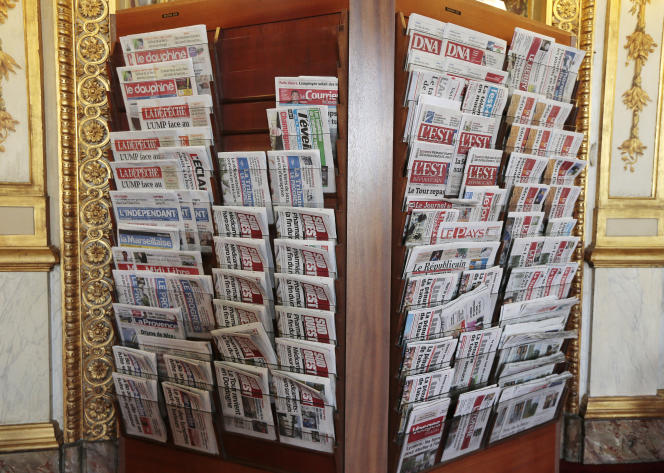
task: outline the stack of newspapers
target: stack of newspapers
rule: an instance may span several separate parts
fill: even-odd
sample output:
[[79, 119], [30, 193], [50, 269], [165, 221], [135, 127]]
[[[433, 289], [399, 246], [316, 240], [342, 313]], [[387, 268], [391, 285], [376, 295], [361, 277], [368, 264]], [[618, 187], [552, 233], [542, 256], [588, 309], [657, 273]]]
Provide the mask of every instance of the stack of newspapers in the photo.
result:
[[324, 193], [335, 193], [336, 111], [338, 84], [336, 77], [275, 77], [277, 104], [268, 112], [273, 150], [214, 152], [212, 105], [213, 74], [205, 26], [200, 25], [121, 37], [125, 66], [116, 68], [130, 131], [111, 133], [112, 169], [116, 190], [111, 191], [117, 245], [112, 249], [117, 300], [114, 309], [121, 345], [113, 347], [116, 369], [113, 375], [125, 433], [213, 454], [220, 452], [216, 427], [219, 417], [225, 431], [332, 453], [335, 440], [333, 417], [336, 404], [336, 224], [334, 210], [324, 208]]
[[205, 25], [188, 27], [120, 37], [125, 66], [116, 68], [130, 131], [111, 132], [112, 170], [116, 189], [110, 192], [116, 228], [115, 245], [112, 250], [117, 301], [113, 306], [121, 346], [113, 346], [116, 368], [113, 377], [126, 433], [162, 442], [170, 440], [176, 445], [215, 455], [220, 452], [214, 425], [214, 379], [212, 365], [213, 354], [210, 331], [215, 328], [213, 279], [203, 271], [205, 258], [212, 254], [214, 233], [212, 207], [218, 196], [214, 167], [211, 89], [212, 69]]
[[[268, 110], [273, 148], [269, 151], [218, 152], [218, 160], [224, 205], [212, 207], [217, 234], [213, 238], [217, 265], [213, 270], [215, 293], [214, 306], [217, 328], [210, 333], [222, 360], [215, 363], [225, 431], [272, 440], [332, 453], [335, 439], [333, 416], [336, 403], [336, 328], [335, 324], [336, 226], [334, 210], [324, 208], [324, 192], [334, 192], [334, 164], [330, 133], [336, 130], [337, 79], [333, 77], [310, 77], [275, 77], [277, 108]], [[271, 238], [269, 229], [273, 224], [276, 237]], [[288, 98], [288, 105], [281, 104], [280, 97]]]
[[405, 248], [401, 305], [401, 357], [398, 438], [401, 444], [397, 472], [416, 472], [478, 449], [489, 443], [550, 420], [555, 416], [566, 382], [564, 342], [577, 334], [565, 329], [570, 311], [579, 299], [568, 297], [578, 264], [571, 261], [580, 239], [573, 234], [576, 221], [572, 215], [581, 189], [573, 184], [587, 163], [576, 158], [584, 136], [573, 131], [573, 92], [584, 51], [557, 44], [551, 39], [517, 27], [509, 47], [503, 39], [412, 13], [407, 28], [408, 48], [404, 66], [408, 80], [404, 99], [407, 115], [402, 138], [409, 146], [404, 168], [405, 190], [402, 209], [406, 216], [402, 242]]

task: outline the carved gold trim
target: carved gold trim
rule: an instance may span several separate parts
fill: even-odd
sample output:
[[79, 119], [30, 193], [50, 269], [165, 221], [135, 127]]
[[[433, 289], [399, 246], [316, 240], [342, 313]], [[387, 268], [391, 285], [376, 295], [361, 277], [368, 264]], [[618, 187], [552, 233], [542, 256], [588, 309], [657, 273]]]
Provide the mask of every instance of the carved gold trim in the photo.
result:
[[[618, 154], [613, 152], [613, 124], [616, 98], [616, 71], [624, 64], [618, 64], [618, 53], [621, 46], [620, 41], [621, 0], [609, 0], [607, 8], [605, 41], [604, 74], [605, 78], [602, 107], [600, 152], [598, 161], [595, 220], [593, 242], [591, 249], [586, 255], [586, 260], [594, 266], [609, 267], [641, 267], [664, 266], [661, 255], [664, 250], [664, 172], [661, 172], [660, 161], [664, 155], [664, 142], [661, 138], [664, 126], [661, 101], [664, 96], [664, 48], [662, 48], [660, 59], [659, 80], [656, 114], [656, 131], [651, 184], [648, 195], [637, 197], [619, 197], [610, 195], [612, 155]], [[607, 235], [607, 220], [612, 219], [657, 219], [657, 235], [629, 236]], [[644, 39], [648, 43], [641, 46], [637, 44], [627, 54], [647, 57], [645, 50], [638, 52], [652, 42]], [[632, 11], [637, 14], [640, 0], [632, 0]], [[631, 81], [640, 86], [640, 76], [637, 82]], [[642, 30], [637, 26], [637, 32]]]
[[106, 157], [109, 139], [107, 92], [109, 88], [106, 66], [110, 51], [109, 38], [109, 0], [56, 0], [57, 27], [55, 32], [57, 45], [56, 58], [59, 89], [58, 93], [59, 143], [61, 178], [63, 289], [64, 435], [65, 441], [109, 439], [115, 437], [115, 408], [113, 402], [111, 347], [114, 335], [110, 318], [112, 285], [110, 277], [110, 204], [108, 196], [110, 171]]
[[54, 425], [53, 423], [32, 423], [30, 424], [0, 425], [0, 452], [12, 452], [29, 450], [59, 448], [59, 444]]
[[[548, 0], [546, 16], [549, 24], [570, 32], [577, 36], [577, 47], [586, 51], [586, 55], [579, 71], [577, 101], [578, 112], [576, 126], [578, 132], [584, 133], [584, 139], [578, 156], [588, 162], [590, 157], [589, 135], [590, 123], [591, 97], [590, 88], [591, 84], [595, 9], [595, 0]], [[577, 331], [578, 337], [570, 341], [568, 353], [570, 359], [569, 370], [573, 375], [570, 381], [570, 394], [567, 399], [566, 412], [577, 413], [579, 410], [579, 389], [582, 303], [583, 299], [583, 264], [580, 264], [572, 285], [571, 296], [579, 297], [579, 303], [572, 308], [568, 323], [569, 328]], [[575, 213], [577, 220], [575, 235], [579, 237], [579, 242], [573, 258], [577, 262], [583, 263], [585, 240], [585, 207], [587, 183], [587, 175], [585, 169], [579, 178], [582, 189], [576, 204]]]
[[633, 396], [612, 396], [592, 397], [588, 398], [588, 403], [585, 415], [586, 419], [630, 418], [649, 418], [664, 417], [664, 390], [658, 390], [657, 395]]
[[646, 5], [650, 0], [632, 0], [632, 7], [629, 12], [637, 19], [634, 31], [626, 39], [625, 49], [627, 49], [627, 66], [630, 60], [634, 62], [634, 71], [630, 88], [622, 94], [622, 101], [632, 112], [630, 131], [630, 136], [618, 148], [621, 152], [621, 159], [625, 163], [624, 169], [634, 173], [634, 166], [646, 148], [639, 138], [639, 120], [642, 109], [651, 99], [641, 86], [642, 82], [641, 72], [650, 55], [657, 46], [652, 37], [645, 32], [645, 21]]

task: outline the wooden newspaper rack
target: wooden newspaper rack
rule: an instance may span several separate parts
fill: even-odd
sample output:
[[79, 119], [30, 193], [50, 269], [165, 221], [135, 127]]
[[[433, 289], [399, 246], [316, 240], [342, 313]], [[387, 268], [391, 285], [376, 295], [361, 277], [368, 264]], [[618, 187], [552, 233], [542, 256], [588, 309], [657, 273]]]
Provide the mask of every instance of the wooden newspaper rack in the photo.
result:
[[[396, 343], [400, 332], [399, 308], [402, 286], [400, 274], [404, 248], [400, 245], [403, 222], [401, 207], [405, 182], [403, 171], [406, 149], [400, 138], [407, 111], [401, 106], [406, 75], [400, 62], [407, 46], [400, 23], [395, 24], [395, 14], [408, 15], [415, 12], [510, 40], [517, 25], [555, 37], [559, 43], [570, 44], [573, 38], [565, 32], [470, 1], [407, 0], [364, 2], [357, 0], [288, 1], [264, 0], [183, 0], [121, 11], [115, 15], [115, 48], [109, 72], [111, 79], [110, 101], [113, 131], [127, 130], [121, 96], [116, 91], [114, 67], [122, 64], [117, 36], [206, 23], [214, 71], [213, 118], [215, 125], [215, 151], [270, 150], [265, 110], [274, 107], [274, 76], [326, 75], [339, 77], [339, 87], [336, 194], [325, 194], [325, 207], [336, 209], [338, 274], [335, 284], [337, 299], [337, 411], [334, 416], [336, 443], [333, 455], [220, 431], [220, 456], [211, 456], [121, 435], [120, 461], [126, 473], [147, 471], [232, 472], [244, 473], [264, 471], [342, 473], [394, 471], [399, 452], [394, 440], [397, 417], [393, 407], [399, 388], [397, 380], [401, 353]], [[556, 471], [560, 423], [553, 421], [429, 470], [450, 473], [477, 469], [489, 472]], [[358, 149], [362, 141], [389, 143], [393, 156]], [[376, 68], [374, 83], [354, 81], [360, 68]], [[348, 97], [375, 97], [379, 91], [383, 101], [369, 100], [358, 109]], [[363, 119], [369, 112], [377, 120], [389, 124], [390, 133]], [[376, 217], [362, 219], [356, 209], [359, 204], [368, 206], [363, 214]]]

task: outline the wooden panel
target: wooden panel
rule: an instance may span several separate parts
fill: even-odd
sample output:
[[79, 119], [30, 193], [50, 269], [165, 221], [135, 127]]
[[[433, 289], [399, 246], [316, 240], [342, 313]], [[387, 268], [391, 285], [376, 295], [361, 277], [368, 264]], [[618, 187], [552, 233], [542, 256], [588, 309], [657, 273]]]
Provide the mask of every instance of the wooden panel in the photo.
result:
[[206, 24], [209, 30], [219, 27], [227, 28], [301, 18], [339, 12], [348, 8], [348, 0], [318, 0], [314, 2], [307, 0], [202, 0], [181, 0], [176, 2], [157, 4], [139, 8], [117, 11], [117, 36], [197, 24]]
[[191, 473], [210, 473], [214, 472], [235, 473], [264, 473], [266, 470], [245, 466], [237, 463], [221, 460], [220, 458], [197, 454], [189, 451], [176, 449], [171, 446], [167, 446], [132, 438], [121, 437], [119, 444], [119, 456], [121, 465], [120, 472], [125, 473], [143, 473], [155, 471], [166, 473], [186, 472]]
[[560, 422], [554, 422], [496, 444], [489, 449], [465, 456], [456, 460], [429, 470], [428, 473], [467, 473], [471, 472], [504, 473], [558, 473], [559, 455]]
[[347, 303], [346, 336], [348, 364], [346, 374], [346, 449], [345, 472], [385, 472], [387, 468], [387, 424], [389, 368], [389, 280], [391, 239], [389, 233], [391, 214], [392, 168], [391, 161], [393, 72], [394, 68], [393, 37], [394, 0], [350, 0], [348, 116], [348, 192]]
[[565, 44], [570, 44], [571, 34], [557, 28], [492, 7], [476, 1], [468, 0], [444, 0], [440, 1], [424, 0], [396, 0], [396, 11], [401, 11], [407, 16], [413, 12], [487, 33], [501, 38], [509, 42], [512, 38], [515, 25], [524, 28], [554, 37], [556, 41]]
[[275, 90], [274, 76], [323, 75], [332, 76], [336, 75], [337, 38], [338, 14], [333, 14], [297, 20], [276, 22], [259, 25], [227, 29], [222, 32], [220, 61], [223, 72], [222, 85], [224, 100], [257, 95], [273, 95]]

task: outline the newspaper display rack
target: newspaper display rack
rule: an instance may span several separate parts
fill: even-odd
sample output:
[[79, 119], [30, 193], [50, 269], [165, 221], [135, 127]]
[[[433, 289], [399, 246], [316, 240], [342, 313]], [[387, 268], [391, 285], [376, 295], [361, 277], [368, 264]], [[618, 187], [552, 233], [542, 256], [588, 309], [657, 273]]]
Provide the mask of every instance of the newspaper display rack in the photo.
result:
[[445, 471], [446, 466], [530, 429], [558, 419], [562, 410], [568, 377], [565, 348], [576, 332], [565, 331], [571, 307], [579, 302], [569, 294], [579, 264], [571, 260], [579, 240], [572, 236], [576, 195], [575, 180], [586, 163], [576, 158], [583, 136], [574, 131], [576, 108], [573, 103], [582, 51], [559, 44], [554, 39], [516, 26], [510, 41], [505, 30], [500, 39], [455, 25], [455, 15], [444, 14], [445, 22], [415, 13], [396, 15], [392, 284], [392, 321], [390, 449], [389, 472], [410, 473], [430, 470]]
[[[322, 471], [339, 472], [343, 465], [344, 407], [345, 259], [347, 43], [346, 11], [317, 18], [304, 18], [291, 25], [291, 33], [319, 37], [316, 48], [325, 45], [325, 64], [312, 68], [303, 63], [287, 69], [273, 62], [273, 70], [255, 70], [254, 90], [224, 71], [234, 47], [231, 33], [196, 25], [119, 37], [109, 69], [113, 123], [111, 162], [113, 175], [111, 196], [116, 234], [114, 240], [115, 321], [120, 344], [116, 345], [117, 409], [124, 435], [242, 463], [276, 467], [291, 471], [306, 471], [306, 460], [315, 458]], [[291, 55], [295, 42], [281, 35], [281, 56]], [[269, 111], [276, 103], [278, 136], [274, 136]], [[272, 94], [262, 92], [264, 78], [272, 74]], [[271, 453], [262, 459], [254, 456], [256, 449]], [[298, 44], [305, 56], [313, 45]], [[149, 65], [134, 65], [139, 60], [149, 61]], [[189, 75], [177, 78], [180, 68]], [[256, 121], [262, 106], [262, 124]]]
[[[149, 462], [168, 472], [191, 464], [195, 471], [265, 471], [342, 473], [351, 470], [346, 453], [360, 437], [347, 408], [347, 396], [366, 380], [357, 376], [361, 359], [347, 359], [346, 334], [375, 329], [360, 316], [363, 302], [352, 298], [347, 285], [355, 284], [347, 261], [349, 209], [352, 169], [348, 169], [349, 34], [347, 2], [328, 1], [302, 8], [288, 5], [212, 18], [193, 1], [190, 9], [162, 5], [118, 13], [118, 33], [137, 46], [144, 30], [170, 46], [139, 54], [149, 63], [193, 57], [185, 75], [175, 77], [175, 97], [152, 76], [132, 88], [130, 111], [125, 105], [116, 68], [134, 66], [125, 60], [119, 36], [109, 65], [110, 93], [114, 241], [117, 407], [127, 471], [138, 471]], [[582, 137], [574, 133], [577, 56], [565, 59], [569, 49], [550, 41], [548, 59], [519, 19], [504, 16], [511, 29], [509, 36], [478, 24], [454, 25], [457, 8], [476, 8], [455, 0], [443, 16], [447, 26], [424, 19], [422, 29], [411, 35], [404, 15], [397, 14], [394, 94], [393, 201], [391, 237], [390, 353], [369, 363], [390, 376], [375, 383], [389, 389], [389, 409], [377, 415], [388, 420], [388, 442], [366, 439], [385, 448], [390, 472], [444, 471], [498, 445], [512, 442], [559, 418], [567, 391], [565, 348], [574, 334], [564, 330], [574, 301], [575, 261], [566, 261], [572, 251], [579, 176], [585, 163], [575, 157]], [[410, 15], [427, 2], [398, 0], [396, 6]], [[517, 47], [512, 48], [512, 30], [521, 26]], [[374, 400], [352, 398], [371, 411]], [[168, 29], [177, 27], [181, 36], [169, 38]], [[206, 1], [216, 12], [228, 8]]]

